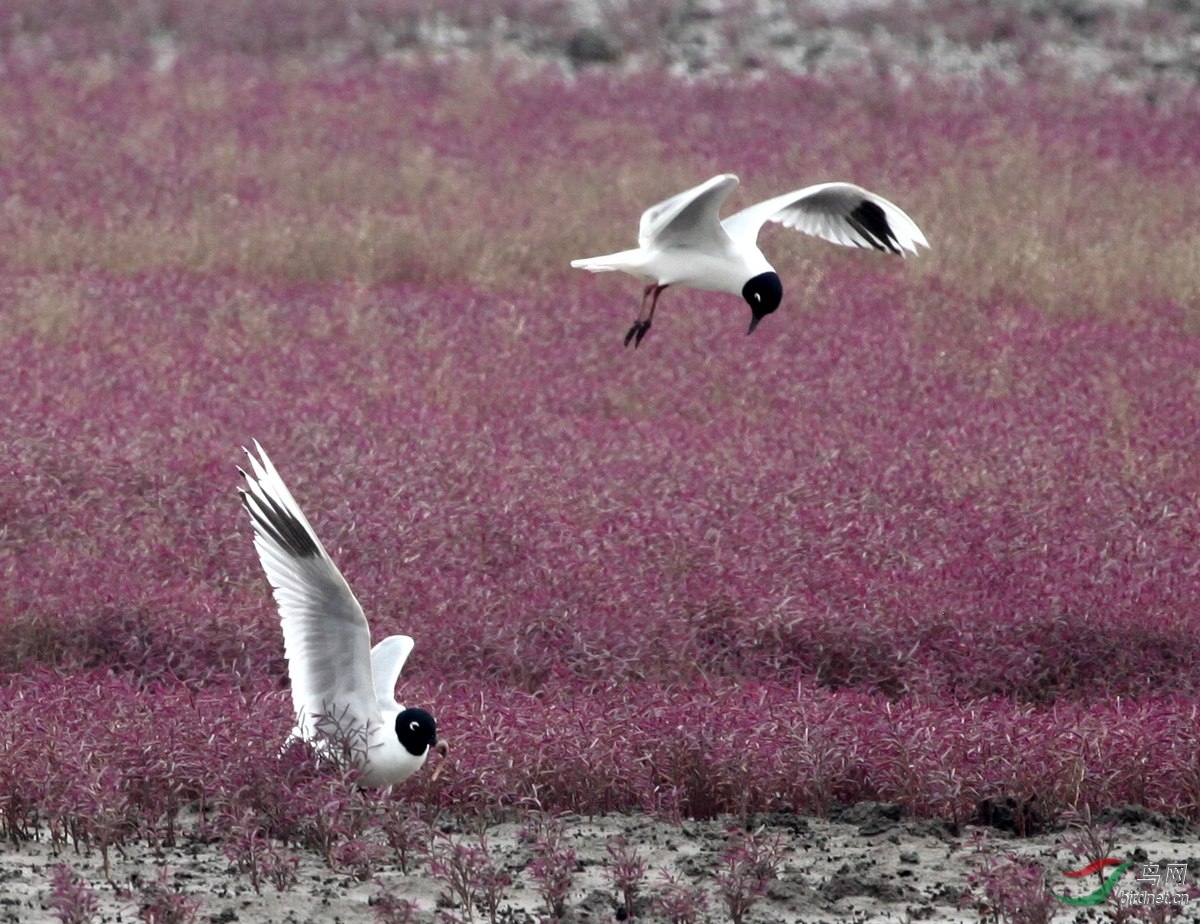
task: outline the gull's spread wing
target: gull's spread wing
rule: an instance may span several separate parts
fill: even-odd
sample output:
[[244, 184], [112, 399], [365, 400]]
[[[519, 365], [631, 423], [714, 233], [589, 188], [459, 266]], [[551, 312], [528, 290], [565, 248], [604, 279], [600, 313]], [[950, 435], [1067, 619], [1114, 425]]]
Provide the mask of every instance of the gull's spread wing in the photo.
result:
[[928, 247], [926, 238], [912, 219], [897, 206], [886, 199], [856, 185], [842, 182], [833, 182], [808, 187], [760, 202], [732, 215], [721, 225], [736, 242], [754, 244], [762, 224], [769, 220], [842, 245], [872, 248], [901, 255], [906, 251], [918, 253], [918, 245]]
[[399, 711], [403, 708], [394, 699], [396, 685], [403, 667], [414, 646], [414, 641], [410, 636], [394, 635], [384, 639], [372, 648], [370, 655], [375, 694], [381, 712], [386, 711]]
[[272, 588], [279, 609], [294, 705], [303, 735], [309, 739], [317, 729], [320, 716], [327, 716], [336, 726], [319, 723], [322, 731], [380, 722], [380, 712], [372, 679], [369, 627], [362, 610], [351, 589], [327, 553], [260, 444], [254, 443], [259, 459], [247, 451], [252, 474], [243, 473], [247, 487], [240, 494], [252, 521], [255, 547]]
[[738, 184], [738, 178], [732, 174], [723, 174], [712, 178], [704, 183], [673, 196], [647, 209], [640, 218], [639, 247], [693, 246], [722, 235], [720, 229], [719, 211], [725, 200]]

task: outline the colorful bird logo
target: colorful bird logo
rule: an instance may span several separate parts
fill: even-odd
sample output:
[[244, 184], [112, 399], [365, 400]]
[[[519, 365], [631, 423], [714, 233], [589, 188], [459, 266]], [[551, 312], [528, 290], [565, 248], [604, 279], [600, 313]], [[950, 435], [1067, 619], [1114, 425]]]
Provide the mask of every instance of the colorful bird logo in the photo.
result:
[[1094, 892], [1078, 897], [1073, 897], [1051, 893], [1056, 898], [1065, 903], [1079, 907], [1090, 907], [1104, 902], [1112, 892], [1121, 876], [1133, 865], [1133, 861], [1122, 862], [1114, 858], [1108, 857], [1094, 861], [1080, 870], [1063, 873], [1069, 878], [1083, 878], [1111, 866], [1117, 867]]

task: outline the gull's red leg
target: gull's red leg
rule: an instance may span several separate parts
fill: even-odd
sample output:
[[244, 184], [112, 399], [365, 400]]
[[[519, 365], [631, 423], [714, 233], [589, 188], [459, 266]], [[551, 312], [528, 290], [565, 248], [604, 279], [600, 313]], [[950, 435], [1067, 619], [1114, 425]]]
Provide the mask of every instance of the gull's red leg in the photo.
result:
[[[644, 288], [638, 315], [633, 325], [627, 333], [624, 339], [624, 345], [627, 347], [631, 341], [636, 337], [635, 347], [639, 343], [650, 325], [650, 318], [652, 318], [658, 294], [664, 286], [660, 286], [654, 282]], [[646, 304], [648, 299], [652, 299], [648, 318], [646, 312]]]
[[[624, 343], [626, 347], [633, 341], [636, 348], [651, 327], [654, 314], [660, 294], [668, 286], [653, 283], [646, 286], [643, 292], [643, 296], [637, 319], [625, 336]], [[645, 307], [648, 299], [650, 303], [648, 313]]]
[[655, 285], [649, 288], [651, 299], [649, 311], [644, 320], [641, 321], [636, 332], [634, 341], [635, 349], [652, 326], [652, 321], [660, 294], [668, 285]]
[[639, 311], [638, 319], [639, 323], [643, 318], [645, 313], [647, 300], [653, 294], [657, 297], [655, 293], [658, 287], [657, 284], [651, 283], [644, 288], [643, 295]]
[[667, 285], [656, 285], [652, 287], [652, 295], [650, 309], [644, 323], [645, 328], [648, 329], [652, 322], [658, 299], [662, 291], [664, 291]]

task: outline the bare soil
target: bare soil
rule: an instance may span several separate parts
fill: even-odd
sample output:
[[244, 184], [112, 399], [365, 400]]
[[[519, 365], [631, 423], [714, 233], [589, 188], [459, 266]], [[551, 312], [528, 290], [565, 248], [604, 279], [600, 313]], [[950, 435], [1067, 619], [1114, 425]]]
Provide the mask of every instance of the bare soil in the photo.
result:
[[[750, 823], [784, 839], [785, 853], [778, 875], [745, 919], [749, 922], [962, 922], [982, 919], [973, 905], [970, 879], [984, 852], [1000, 858], [1011, 853], [1045, 868], [1051, 889], [1079, 896], [1090, 890], [1061, 875], [1084, 865], [1065, 848], [1063, 830], [1024, 838], [993, 829], [956, 828], [937, 820], [901, 819], [897, 806], [866, 804], [847, 809], [837, 820], [779, 814], [749, 819]], [[448, 890], [422, 859], [406, 874], [396, 865], [381, 865], [370, 882], [330, 869], [315, 852], [301, 852], [296, 885], [282, 893], [265, 883], [257, 895], [249, 878], [234, 871], [218, 844], [193, 841], [160, 852], [145, 846], [126, 846], [112, 856], [111, 882], [105, 881], [100, 853], [55, 852], [45, 840], [9, 845], [0, 856], [0, 923], [40, 924], [61, 919], [48, 905], [52, 867], [65, 861], [99, 893], [101, 922], [137, 921], [141, 894], [166, 865], [171, 886], [199, 904], [194, 921], [304, 924], [377, 921], [374, 898], [384, 889], [418, 904], [417, 922], [439, 921], [439, 911], [461, 916], [462, 910], [441, 896]], [[728, 825], [722, 821], [671, 823], [637, 815], [565, 818], [568, 841], [578, 860], [564, 921], [622, 921], [618, 897], [608, 875], [606, 844], [623, 834], [649, 865], [636, 915], [648, 921], [664, 920], [649, 904], [662, 889], [661, 870], [676, 874], [710, 893], [706, 922], [730, 920], [716, 883]], [[1114, 854], [1147, 863], [1188, 865], [1188, 888], [1200, 874], [1200, 835], [1188, 826], [1133, 808], [1114, 814], [1118, 836]], [[517, 839], [519, 824], [505, 823], [486, 829], [487, 843], [513, 879], [500, 911], [500, 920], [529, 923], [545, 918], [542, 897], [529, 874], [530, 850]], [[1064, 904], [1054, 921], [1110, 920], [1115, 906], [1081, 912]], [[1200, 922], [1200, 899], [1172, 920]], [[1132, 872], [1122, 886], [1136, 887]]]

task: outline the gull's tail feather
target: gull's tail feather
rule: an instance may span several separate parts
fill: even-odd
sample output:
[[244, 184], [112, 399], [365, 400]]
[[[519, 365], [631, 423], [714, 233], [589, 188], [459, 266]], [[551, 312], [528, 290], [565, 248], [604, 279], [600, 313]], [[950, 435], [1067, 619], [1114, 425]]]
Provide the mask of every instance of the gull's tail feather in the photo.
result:
[[641, 250], [635, 249], [604, 255], [574, 260], [570, 261], [572, 267], [587, 270], [594, 273], [615, 271], [634, 272], [641, 268], [644, 255]]

